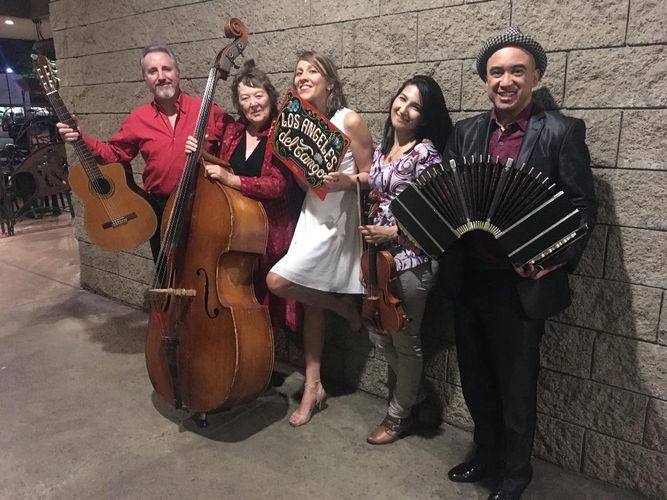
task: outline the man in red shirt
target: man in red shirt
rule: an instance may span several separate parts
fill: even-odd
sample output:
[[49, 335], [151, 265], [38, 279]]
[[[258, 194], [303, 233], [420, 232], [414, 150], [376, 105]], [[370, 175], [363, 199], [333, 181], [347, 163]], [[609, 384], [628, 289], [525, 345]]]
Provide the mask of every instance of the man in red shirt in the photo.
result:
[[[159, 225], [167, 198], [177, 187], [186, 162], [185, 143], [188, 136], [193, 135], [201, 104], [201, 98], [188, 95], [180, 90], [180, 74], [176, 58], [172, 50], [167, 45], [151, 45], [143, 49], [141, 60], [142, 73], [147, 86], [153, 96], [153, 100], [133, 110], [121, 125], [119, 130], [106, 143], [64, 123], [57, 123], [58, 132], [66, 142], [75, 142], [80, 136], [101, 165], [105, 164], [131, 160], [140, 154], [144, 160], [143, 181], [145, 190], [158, 218], [158, 228], [150, 241], [153, 258], [157, 259], [159, 248]], [[215, 103], [211, 111], [207, 128], [209, 144], [214, 144], [220, 141], [226, 125], [231, 119]]]

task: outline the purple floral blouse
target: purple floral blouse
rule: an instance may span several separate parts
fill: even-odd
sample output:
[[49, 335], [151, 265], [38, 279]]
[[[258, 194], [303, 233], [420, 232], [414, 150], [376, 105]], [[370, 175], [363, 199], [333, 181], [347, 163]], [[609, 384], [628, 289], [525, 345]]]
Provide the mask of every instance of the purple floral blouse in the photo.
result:
[[[373, 224], [384, 226], [391, 226], [396, 225], [395, 219], [389, 209], [389, 205], [403, 189], [428, 167], [441, 162], [442, 158], [429, 139], [425, 139], [404, 155], [391, 163], [383, 164], [381, 160], [382, 155], [380, 146], [375, 150], [369, 177], [370, 189], [378, 191], [381, 195], [380, 208]], [[402, 271], [411, 269], [429, 261], [428, 256], [421, 252], [407, 249], [399, 245], [397, 241], [392, 241], [388, 248], [394, 257], [397, 271]]]

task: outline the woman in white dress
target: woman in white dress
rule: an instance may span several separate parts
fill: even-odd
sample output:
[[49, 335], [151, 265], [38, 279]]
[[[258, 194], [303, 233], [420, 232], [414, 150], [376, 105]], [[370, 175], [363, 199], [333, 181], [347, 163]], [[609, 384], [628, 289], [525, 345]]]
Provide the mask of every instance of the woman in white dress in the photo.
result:
[[296, 300], [304, 304], [304, 351], [306, 367], [304, 393], [298, 409], [289, 417], [289, 423], [295, 427], [308, 423], [314, 412], [323, 408], [326, 394], [320, 380], [321, 357], [324, 344], [325, 322], [325, 310], [329, 310], [348, 320], [353, 330], [361, 328], [361, 319], [353, 295], [364, 293], [359, 278], [359, 265], [361, 250], [361, 238], [358, 232], [356, 182], [366, 185], [373, 152], [372, 138], [366, 124], [356, 112], [348, 109], [336, 67], [329, 58], [315, 52], [305, 52], [299, 55], [294, 75], [294, 87], [300, 97], [314, 106], [351, 139], [351, 144], [338, 170], [325, 177], [326, 184], [330, 191], [322, 201], [311, 190], [307, 191], [289, 251], [271, 270], [267, 277], [267, 285], [273, 293], [284, 298]]

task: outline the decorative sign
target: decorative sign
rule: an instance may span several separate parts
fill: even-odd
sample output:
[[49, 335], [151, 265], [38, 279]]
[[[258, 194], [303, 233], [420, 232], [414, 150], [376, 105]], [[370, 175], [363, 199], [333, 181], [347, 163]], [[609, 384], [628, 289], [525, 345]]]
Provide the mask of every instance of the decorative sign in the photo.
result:
[[324, 182], [324, 176], [337, 170], [350, 143], [350, 139], [336, 127], [314, 107], [297, 96], [291, 88], [285, 95], [270, 134], [270, 146], [274, 155], [281, 159], [296, 176], [304, 180], [320, 199], [324, 199], [328, 190]]

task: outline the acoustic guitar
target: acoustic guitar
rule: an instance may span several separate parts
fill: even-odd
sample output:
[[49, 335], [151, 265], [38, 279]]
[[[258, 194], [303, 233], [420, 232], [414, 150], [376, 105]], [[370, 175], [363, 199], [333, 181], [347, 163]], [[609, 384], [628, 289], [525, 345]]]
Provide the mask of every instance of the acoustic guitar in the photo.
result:
[[[151, 206], [141, 194], [142, 190], [134, 182], [129, 164], [123, 163], [112, 163], [100, 167], [83, 140], [80, 138], [72, 144], [81, 162], [70, 167], [68, 180], [71, 188], [84, 203], [84, 226], [91, 240], [102, 249], [110, 251], [119, 251], [131, 249], [148, 240], [155, 232], [157, 225], [157, 218]], [[44, 56], [32, 54], [34, 70], [59, 120], [76, 130], [76, 122], [68, 111], [58, 92], [58, 81], [54, 63]]]

